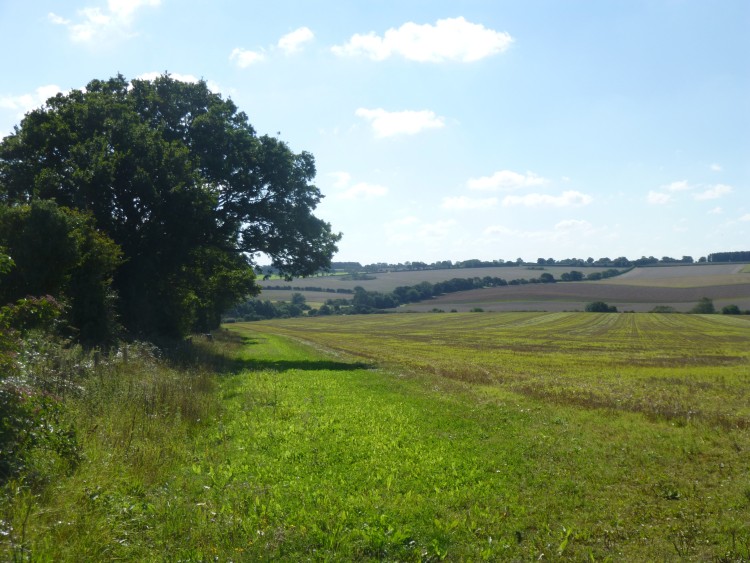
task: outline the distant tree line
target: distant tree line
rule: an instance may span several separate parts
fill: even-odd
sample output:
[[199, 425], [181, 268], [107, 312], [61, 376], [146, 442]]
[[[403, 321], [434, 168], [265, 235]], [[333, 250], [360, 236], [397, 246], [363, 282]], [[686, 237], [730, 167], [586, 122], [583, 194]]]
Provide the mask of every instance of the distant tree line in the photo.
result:
[[[687, 264], [713, 262], [737, 262], [750, 261], [750, 251], [713, 253], [696, 259], [687, 254], [679, 258], [664, 256], [660, 258], [653, 256], [643, 256], [634, 260], [621, 256], [613, 259], [609, 257], [593, 258], [570, 258], [558, 259], [541, 257], [530, 263], [520, 257], [514, 260], [489, 260], [471, 259], [460, 261], [443, 260], [430, 263], [418, 261], [410, 261], [395, 263], [380, 262], [368, 264], [353, 261], [331, 262], [331, 270], [340, 272], [357, 273], [361, 272], [370, 273], [478, 268], [515, 267], [526, 265], [586, 267], [630, 268], [664, 264]], [[258, 266], [255, 271], [260, 275], [270, 276], [279, 274], [273, 266]], [[328, 272], [320, 271], [319, 276]]]
[[750, 251], [737, 251], [735, 252], [727, 252], [713, 253], [708, 255], [708, 262], [745, 262], [750, 261]]
[[263, 290], [278, 290], [299, 291], [318, 292], [344, 294], [352, 294], [354, 290], [346, 288], [339, 288], [335, 289], [331, 288], [325, 288], [318, 286], [301, 286], [279, 285], [267, 285], [263, 286]]

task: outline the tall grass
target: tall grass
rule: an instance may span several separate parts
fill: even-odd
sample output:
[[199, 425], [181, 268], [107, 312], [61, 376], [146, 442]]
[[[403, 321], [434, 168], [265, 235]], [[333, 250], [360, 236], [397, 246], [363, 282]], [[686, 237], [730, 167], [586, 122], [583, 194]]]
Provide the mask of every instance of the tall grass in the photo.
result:
[[[215, 388], [215, 372], [208, 361], [212, 357], [197, 346], [173, 349], [168, 358], [153, 346], [143, 343], [129, 344], [105, 354], [42, 338], [28, 339], [18, 357], [19, 371], [12, 381], [3, 382], [6, 389], [23, 389], [17, 403], [24, 407], [25, 433], [16, 443], [17, 470], [6, 475], [0, 486], [0, 560], [18, 560], [55, 559], [99, 560], [114, 557], [132, 533], [140, 533], [132, 512], [148, 509], [144, 495], [152, 487], [169, 481], [176, 467], [183, 466], [197, 432], [214, 419], [220, 407]], [[65, 546], [75, 546], [69, 553]]]

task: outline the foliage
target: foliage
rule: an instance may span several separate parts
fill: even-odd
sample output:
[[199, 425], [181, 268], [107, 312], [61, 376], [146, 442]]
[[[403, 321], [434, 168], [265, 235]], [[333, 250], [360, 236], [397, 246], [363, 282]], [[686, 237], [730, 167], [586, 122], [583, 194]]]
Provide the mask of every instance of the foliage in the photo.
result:
[[722, 314], [733, 314], [731, 315], [741, 314], [741, 312], [738, 306], [733, 304], [732, 304], [724, 306], [721, 310]]
[[724, 252], [712, 253], [708, 255], [708, 262], [750, 262], [750, 251], [734, 251], [732, 252]]
[[77, 337], [85, 344], [107, 344], [113, 341], [116, 331], [113, 297], [110, 289], [111, 277], [120, 262], [120, 250], [110, 239], [95, 229], [91, 215], [60, 207], [51, 201], [35, 201], [31, 204], [11, 207], [0, 205], [0, 242], [13, 257], [14, 267], [4, 276], [0, 289], [0, 303], [7, 303], [29, 296], [51, 295], [68, 305], [67, 322], [77, 330]]
[[98, 227], [121, 248], [124, 260], [114, 275], [114, 288], [119, 296], [119, 317], [131, 332], [182, 336], [192, 327], [204, 330], [218, 323], [220, 313], [240, 298], [257, 292], [252, 266], [255, 255], [261, 251], [272, 258], [273, 266], [284, 275], [306, 276], [328, 266], [340, 235], [312, 214], [322, 196], [311, 182], [315, 174], [314, 158], [307, 152], [295, 154], [280, 139], [257, 135], [245, 116], [231, 101], [209, 91], [205, 83], [187, 84], [164, 75], [152, 81], [134, 80], [130, 83], [121, 76], [89, 82], [88, 87], [49, 99], [45, 107], [28, 113], [17, 129], [0, 143], [0, 201], [14, 205], [53, 198], [60, 206], [90, 211]]
[[[194, 434], [216, 416], [220, 409], [212, 375], [224, 346], [220, 339], [207, 351], [204, 344], [184, 345], [163, 357], [150, 345], [136, 343], [105, 354], [42, 337], [26, 339], [18, 357], [21, 368], [17, 380], [0, 382], [0, 560], [105, 560], [127, 551], [136, 535], [148, 534], [141, 521], [148, 512], [144, 491], [163, 490], [164, 484], [173, 481], [182, 464], [200, 452], [192, 450]], [[165, 490], [165, 507], [176, 500], [171, 491]], [[130, 551], [132, 559], [149, 558]], [[185, 365], [181, 368], [170, 367], [170, 363]]]
[[699, 301], [691, 310], [690, 312], [696, 314], [712, 314], [716, 312], [713, 302], [710, 298], [704, 297], [699, 300]]
[[650, 311], [653, 313], [663, 313], [661, 314], [670, 313], [675, 313], [676, 311], [673, 306], [657, 305]]
[[606, 313], [617, 312], [616, 306], [611, 306], [606, 303], [602, 301], [597, 301], [589, 303], [585, 306], [585, 312], [602, 312]]
[[21, 474], [28, 485], [38, 486], [51, 476], [45, 473], [44, 466], [55, 465], [62, 475], [73, 469], [79, 460], [79, 451], [77, 438], [74, 430], [66, 419], [65, 410], [57, 397], [11, 379], [0, 380], [0, 445], [0, 484]]
[[225, 323], [230, 320], [250, 321], [267, 320], [267, 319], [296, 317], [301, 316], [311, 309], [306, 303], [303, 294], [296, 293], [292, 297], [292, 302], [272, 302], [269, 300], [249, 299], [240, 304], [236, 305], [225, 314]]

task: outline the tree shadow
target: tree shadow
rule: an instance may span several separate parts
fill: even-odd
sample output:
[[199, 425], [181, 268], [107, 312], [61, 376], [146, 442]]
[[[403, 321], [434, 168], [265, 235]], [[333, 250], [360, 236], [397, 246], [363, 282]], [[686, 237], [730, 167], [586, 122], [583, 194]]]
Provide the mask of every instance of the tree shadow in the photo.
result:
[[[185, 368], [205, 367], [217, 373], [226, 375], [239, 373], [245, 371], [262, 371], [267, 370], [279, 372], [284, 372], [292, 370], [313, 371], [326, 370], [331, 371], [350, 371], [366, 369], [372, 369], [374, 365], [363, 362], [344, 362], [324, 359], [316, 360], [297, 360], [246, 358], [233, 357], [215, 347], [212, 342], [203, 342], [199, 340], [192, 339], [174, 344], [163, 350], [167, 359], [171, 364]], [[262, 344], [263, 339], [229, 333], [221, 335], [220, 340], [227, 344], [237, 353], [243, 349], [250, 349], [255, 345]]]
[[277, 360], [247, 359], [232, 359], [223, 357], [225, 361], [220, 372], [233, 374], [245, 371], [263, 371], [267, 370], [281, 372], [293, 370], [312, 371], [319, 371], [323, 370], [334, 371], [352, 371], [366, 369], [372, 369], [372, 365], [362, 362], [355, 362], [351, 363], [328, 360]]

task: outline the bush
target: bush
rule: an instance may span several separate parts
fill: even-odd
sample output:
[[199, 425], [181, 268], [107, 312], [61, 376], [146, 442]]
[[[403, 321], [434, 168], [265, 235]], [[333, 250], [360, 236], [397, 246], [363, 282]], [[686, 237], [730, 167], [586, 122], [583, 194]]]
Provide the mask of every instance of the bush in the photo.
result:
[[711, 299], [704, 296], [691, 310], [690, 312], [696, 314], [712, 314], [716, 312], [714, 305]]
[[617, 312], [617, 308], [615, 306], [611, 306], [606, 303], [602, 301], [597, 301], [589, 303], [585, 306], [585, 312]]
[[651, 311], [653, 313], [675, 313], [676, 311], [673, 307], [669, 306], [659, 305], [654, 307]]
[[737, 315], [741, 314], [741, 312], [738, 306], [733, 304], [729, 304], [731, 305], [724, 306], [722, 309], [722, 314], [730, 314]]

